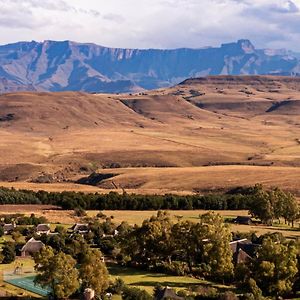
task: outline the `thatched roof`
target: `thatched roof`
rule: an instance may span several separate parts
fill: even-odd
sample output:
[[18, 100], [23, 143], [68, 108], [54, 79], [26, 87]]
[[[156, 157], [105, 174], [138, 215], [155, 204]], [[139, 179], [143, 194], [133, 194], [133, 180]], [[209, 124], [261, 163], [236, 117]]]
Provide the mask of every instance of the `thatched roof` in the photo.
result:
[[6, 232], [13, 231], [15, 228], [16, 227], [15, 224], [4, 224], [3, 226], [4, 232]]
[[244, 239], [240, 239], [236, 240], [230, 242], [230, 246], [233, 253], [236, 253], [238, 251], [239, 245], [244, 244], [248, 244], [252, 242], [245, 238]]
[[252, 259], [255, 255], [256, 251], [260, 245], [256, 244], [254, 244], [250, 241], [246, 239], [242, 239], [244, 240], [240, 240], [229, 243], [233, 253], [233, 260], [235, 264], [242, 263], [246, 262]]
[[47, 224], [38, 224], [36, 228], [37, 231], [40, 232], [46, 232], [50, 230], [50, 226]]
[[253, 222], [252, 221], [251, 217], [247, 216], [237, 216], [235, 220], [234, 219], [234, 223], [240, 224], [249, 225]]
[[89, 227], [88, 224], [82, 224], [76, 223], [78, 224], [74, 224], [71, 229], [75, 232], [87, 232], [89, 231]]
[[243, 249], [239, 249], [239, 250], [234, 257], [234, 262], [235, 264], [244, 263], [249, 261], [252, 260], [252, 257], [246, 253]]
[[22, 247], [21, 252], [36, 253], [40, 251], [45, 245], [40, 241], [33, 238], [32, 238]]

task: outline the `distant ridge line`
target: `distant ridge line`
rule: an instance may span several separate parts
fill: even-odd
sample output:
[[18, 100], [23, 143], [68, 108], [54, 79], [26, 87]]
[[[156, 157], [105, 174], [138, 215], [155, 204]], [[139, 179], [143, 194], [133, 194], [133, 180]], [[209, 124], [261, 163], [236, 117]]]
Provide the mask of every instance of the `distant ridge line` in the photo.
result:
[[189, 78], [195, 78], [220, 75], [246, 75], [299, 76], [300, 64], [300, 54], [285, 50], [256, 49], [248, 39], [243, 39], [231, 43], [223, 44], [219, 47], [212, 47], [193, 49], [189, 48], [167, 49], [133, 49], [111, 48], [89, 43], [80, 43], [69, 41], [19, 42], [0, 46], [0, 93], [23, 91], [80, 91], [92, 93], [128, 93], [168, 87], [178, 84]]

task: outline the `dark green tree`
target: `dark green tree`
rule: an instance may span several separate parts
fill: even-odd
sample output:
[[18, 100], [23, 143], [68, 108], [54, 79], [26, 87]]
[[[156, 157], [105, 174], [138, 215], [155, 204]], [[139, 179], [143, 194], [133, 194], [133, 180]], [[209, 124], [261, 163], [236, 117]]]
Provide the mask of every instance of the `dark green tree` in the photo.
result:
[[1, 238], [4, 234], [4, 231], [3, 226], [0, 225], [0, 236]]
[[137, 288], [134, 288], [126, 286], [123, 290], [122, 295], [122, 299], [125, 300], [153, 300], [153, 297], [144, 290], [141, 290]]
[[15, 249], [15, 244], [11, 242], [6, 242], [3, 247], [2, 250], [3, 260], [1, 261], [5, 264], [8, 264], [14, 261], [15, 261], [16, 254]]
[[265, 239], [261, 247], [257, 251], [257, 257], [252, 262], [250, 266], [251, 276], [256, 282], [260, 289], [267, 295], [272, 295], [277, 296], [284, 295], [292, 291], [293, 285], [298, 271], [297, 264], [297, 249], [294, 242], [289, 242], [283, 243], [275, 242], [270, 239]]
[[257, 185], [252, 196], [252, 199], [249, 204], [249, 211], [252, 216], [259, 219], [264, 223], [272, 225], [273, 221], [275, 217], [274, 207], [275, 203], [274, 204], [275, 200], [271, 192], [266, 191], [259, 185]]
[[61, 299], [66, 298], [76, 292], [79, 287], [78, 271], [75, 267], [77, 262], [70, 256], [62, 252], [55, 253], [51, 247], [45, 247], [34, 257], [35, 263], [35, 269], [37, 273], [35, 280], [35, 282], [40, 284], [45, 287], [50, 287], [53, 295], [57, 299]]
[[97, 295], [101, 295], [108, 288], [109, 284], [109, 276], [106, 267], [105, 263], [103, 262], [103, 258], [102, 254], [99, 250], [95, 249], [88, 250], [83, 259], [79, 270], [80, 278], [82, 282], [83, 288], [91, 288], [95, 291]]

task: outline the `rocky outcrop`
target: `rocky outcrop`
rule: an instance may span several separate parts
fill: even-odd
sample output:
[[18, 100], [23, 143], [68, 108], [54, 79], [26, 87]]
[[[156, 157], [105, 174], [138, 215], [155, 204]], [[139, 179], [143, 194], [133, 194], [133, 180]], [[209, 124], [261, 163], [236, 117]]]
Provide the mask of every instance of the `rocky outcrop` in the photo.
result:
[[198, 77], [210, 75], [270, 74], [281, 75], [297, 75], [300, 68], [299, 55], [285, 50], [272, 50], [268, 49], [258, 50], [247, 40], [240, 40], [234, 43], [223, 44], [218, 48], [160, 50], [150, 49], [143, 50], [135, 49], [122, 49], [108, 48], [92, 44], [84, 44], [67, 41], [21, 42], [0, 46], [0, 92], [27, 91], [65, 91], [108, 92], [112, 93], [121, 92], [127, 92], [171, 86], [191, 77]]

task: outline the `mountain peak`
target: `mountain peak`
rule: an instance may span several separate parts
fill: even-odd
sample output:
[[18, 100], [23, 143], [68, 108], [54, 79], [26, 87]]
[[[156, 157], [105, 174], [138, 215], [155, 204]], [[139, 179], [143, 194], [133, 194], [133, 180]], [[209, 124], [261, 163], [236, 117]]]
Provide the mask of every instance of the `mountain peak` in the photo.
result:
[[252, 44], [250, 40], [246, 39], [239, 39], [237, 43], [246, 54], [250, 54], [255, 52], [255, 48], [253, 44]]
[[241, 39], [236, 42], [229, 43], [223, 44], [222, 43], [221, 48], [226, 49], [226, 51], [233, 51], [231, 52], [238, 54], [236, 53], [242, 52], [240, 53], [250, 54], [255, 52], [255, 48], [251, 41], [247, 39]]

